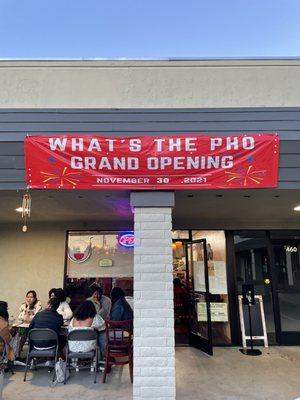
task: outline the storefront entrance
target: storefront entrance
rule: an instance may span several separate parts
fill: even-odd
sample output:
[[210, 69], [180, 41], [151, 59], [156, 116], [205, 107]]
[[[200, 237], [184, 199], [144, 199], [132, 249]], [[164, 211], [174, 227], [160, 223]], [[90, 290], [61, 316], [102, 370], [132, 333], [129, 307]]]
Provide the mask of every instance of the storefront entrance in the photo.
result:
[[185, 272], [181, 279], [177, 276], [174, 280], [174, 307], [175, 333], [177, 344], [186, 344], [197, 348], [211, 355], [213, 354], [212, 345], [212, 333], [210, 307], [209, 278], [207, 248], [206, 238], [193, 241], [186, 241], [184, 244], [177, 241], [173, 247], [175, 251], [178, 246], [183, 248], [185, 262], [184, 260]]
[[[236, 345], [241, 345], [239, 314], [236, 304], [238, 295], [242, 294], [242, 285], [246, 283], [254, 284], [256, 294], [262, 296], [264, 308], [268, 340], [270, 345], [300, 345], [300, 231], [264, 231], [219, 231], [215, 230], [199, 231], [173, 231], [173, 264], [174, 284], [185, 288], [188, 293], [188, 306], [182, 302], [182, 289], [174, 288], [175, 330], [176, 345], [193, 345], [210, 354], [213, 346]], [[207, 270], [208, 280], [204, 279]]]
[[300, 231], [281, 231], [238, 231], [234, 233], [234, 240], [238, 293], [241, 293], [243, 283], [253, 283], [255, 288], [255, 292], [263, 296], [264, 305], [268, 338], [270, 344], [281, 344], [285, 345], [300, 344]]
[[[269, 344], [300, 344], [300, 231], [249, 231], [193, 230], [185, 231], [173, 231], [173, 260], [175, 331], [176, 345], [192, 345], [212, 355], [212, 346], [236, 345], [240, 343], [240, 334], [238, 309], [234, 307], [238, 295], [242, 293], [242, 284], [247, 283], [254, 283], [255, 293], [263, 296], [267, 332]], [[133, 261], [132, 232], [74, 231], [68, 233], [65, 272], [65, 289], [79, 292], [77, 286], [91, 287], [96, 280], [103, 288], [105, 295], [109, 295], [112, 286], [121, 286], [133, 307]]]
[[226, 258], [226, 244], [224, 231], [173, 231], [173, 258], [174, 292], [175, 332], [176, 345], [188, 345], [193, 346], [211, 355], [213, 354], [213, 345], [226, 345], [231, 344], [231, 335], [228, 300]]

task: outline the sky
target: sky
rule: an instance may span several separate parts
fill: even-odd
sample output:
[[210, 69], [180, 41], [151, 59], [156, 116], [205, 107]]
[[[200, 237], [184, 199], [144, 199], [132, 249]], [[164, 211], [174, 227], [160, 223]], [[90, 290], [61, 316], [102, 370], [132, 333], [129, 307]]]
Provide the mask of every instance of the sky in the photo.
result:
[[300, 57], [300, 0], [122, 0], [0, 0], [0, 58], [148, 58], [172, 58], [265, 57]]

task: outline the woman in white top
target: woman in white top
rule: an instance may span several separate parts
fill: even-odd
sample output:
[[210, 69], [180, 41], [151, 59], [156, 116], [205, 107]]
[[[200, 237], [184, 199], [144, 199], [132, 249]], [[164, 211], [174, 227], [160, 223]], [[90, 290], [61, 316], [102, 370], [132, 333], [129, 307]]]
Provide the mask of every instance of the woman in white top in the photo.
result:
[[66, 295], [64, 290], [60, 288], [57, 289], [53, 288], [49, 291], [49, 299], [52, 298], [57, 298], [60, 302], [60, 304], [57, 310], [58, 313], [63, 316], [64, 321], [68, 321], [72, 318], [73, 314], [71, 309], [69, 305], [66, 300]]
[[[99, 330], [103, 330], [105, 327], [105, 323], [103, 319], [96, 313], [96, 309], [94, 305], [91, 301], [87, 300], [79, 305], [74, 312], [73, 318], [70, 323], [68, 329], [69, 332], [80, 329], [85, 329], [92, 330], [94, 329]], [[89, 341], [69, 341], [68, 343], [70, 351], [75, 352], [87, 352], [95, 350], [97, 344], [95, 340], [91, 340]]]
[[38, 312], [42, 310], [42, 306], [40, 301], [37, 299], [37, 295], [35, 291], [31, 290], [26, 293], [26, 296], [25, 301], [20, 307], [18, 319], [18, 320], [26, 323], [30, 323], [34, 317]]
[[[37, 293], [33, 290], [29, 290], [26, 294], [25, 302], [20, 306], [18, 318], [19, 321], [30, 324], [37, 313], [42, 310], [42, 307], [41, 303], [37, 298]], [[28, 332], [28, 328], [26, 328], [26, 329], [21, 336], [19, 343], [16, 344], [16, 347], [18, 347], [17, 352], [17, 354], [19, 357], [21, 353], [24, 345], [26, 341]]]

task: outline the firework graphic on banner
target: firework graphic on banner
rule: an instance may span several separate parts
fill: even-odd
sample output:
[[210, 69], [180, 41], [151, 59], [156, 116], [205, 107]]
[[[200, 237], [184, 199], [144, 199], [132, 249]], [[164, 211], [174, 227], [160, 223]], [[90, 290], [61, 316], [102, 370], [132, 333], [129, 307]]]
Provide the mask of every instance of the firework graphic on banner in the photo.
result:
[[57, 172], [47, 172], [41, 171], [40, 173], [42, 176], [42, 180], [45, 186], [48, 184], [57, 184], [58, 188], [62, 188], [71, 184], [74, 188], [75, 188], [80, 179], [79, 178], [80, 173], [78, 172], [68, 172], [68, 168], [64, 166], [62, 170], [57, 170]]
[[263, 182], [265, 173], [266, 173], [266, 170], [253, 170], [253, 165], [249, 165], [248, 167], [242, 168], [238, 171], [237, 172], [233, 172], [225, 171], [227, 178], [226, 182], [229, 183], [237, 183], [242, 185], [243, 186], [247, 186], [248, 184], [255, 183], [259, 185]]

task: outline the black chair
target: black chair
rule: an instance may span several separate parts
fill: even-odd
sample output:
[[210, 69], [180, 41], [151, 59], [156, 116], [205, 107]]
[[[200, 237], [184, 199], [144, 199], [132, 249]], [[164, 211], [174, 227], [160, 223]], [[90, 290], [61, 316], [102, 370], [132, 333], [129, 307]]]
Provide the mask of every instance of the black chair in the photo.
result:
[[[98, 336], [96, 331], [92, 329], [76, 329], [68, 333], [67, 337], [66, 358], [66, 362], [67, 366], [69, 361], [74, 358], [79, 359], [91, 359], [93, 363], [95, 358], [94, 382], [96, 384], [96, 377], [98, 366]], [[70, 351], [69, 346], [69, 341], [78, 341], [80, 342], [91, 341], [95, 341], [95, 350], [87, 352], [74, 352]], [[66, 378], [67, 367], [65, 371], [65, 377], [64, 384], [66, 384]]]
[[[39, 329], [33, 329], [29, 331], [28, 336], [28, 343], [29, 343], [26, 360], [24, 379], [25, 383], [30, 359], [37, 358], [54, 358], [54, 363], [52, 383], [55, 379], [55, 367], [58, 357], [58, 336], [56, 332], [50, 329], [43, 328], [43, 329], [37, 328]], [[54, 343], [54, 347], [50, 349], [40, 350], [34, 348], [32, 342], [33, 340], [35, 344], [38, 348], [38, 343], [41, 342], [41, 348], [44, 341], [51, 341]]]

